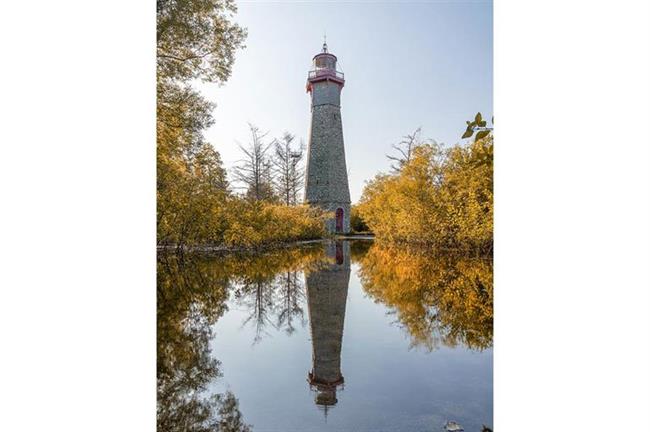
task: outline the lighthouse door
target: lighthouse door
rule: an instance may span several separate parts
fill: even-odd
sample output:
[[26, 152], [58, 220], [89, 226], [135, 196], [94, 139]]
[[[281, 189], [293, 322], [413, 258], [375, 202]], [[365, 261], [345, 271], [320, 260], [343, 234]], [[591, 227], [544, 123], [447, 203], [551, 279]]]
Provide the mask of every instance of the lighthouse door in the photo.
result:
[[342, 208], [338, 208], [336, 211], [336, 232], [342, 232], [343, 230], [343, 221], [344, 213]]

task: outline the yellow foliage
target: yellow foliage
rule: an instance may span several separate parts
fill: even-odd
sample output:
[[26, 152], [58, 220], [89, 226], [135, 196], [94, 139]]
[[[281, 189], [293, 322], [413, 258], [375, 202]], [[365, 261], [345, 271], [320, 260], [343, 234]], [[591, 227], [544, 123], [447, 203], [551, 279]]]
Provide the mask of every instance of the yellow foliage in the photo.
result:
[[307, 206], [288, 206], [259, 202], [253, 202], [241, 199], [231, 199], [229, 207], [228, 225], [224, 237], [224, 244], [231, 246], [252, 247], [270, 243], [277, 243], [289, 241], [321, 238], [325, 236], [324, 223], [325, 214], [321, 210]]
[[365, 186], [358, 208], [361, 216], [379, 239], [395, 242], [424, 243], [446, 248], [491, 250], [493, 234], [493, 140], [491, 135], [484, 139], [476, 141], [467, 147], [455, 146], [443, 152], [436, 144], [423, 144], [416, 147], [409, 161], [404, 163], [401, 170], [394, 174], [379, 174]]
[[188, 246], [212, 246], [253, 247], [271, 243], [325, 237], [322, 211], [304, 206], [284, 206], [263, 202], [252, 202], [233, 195], [229, 190], [225, 172], [219, 155], [210, 144], [203, 140], [202, 131], [212, 123], [210, 112], [213, 107], [191, 88], [159, 81], [158, 85], [157, 146], [157, 232], [159, 245], [183, 247]]

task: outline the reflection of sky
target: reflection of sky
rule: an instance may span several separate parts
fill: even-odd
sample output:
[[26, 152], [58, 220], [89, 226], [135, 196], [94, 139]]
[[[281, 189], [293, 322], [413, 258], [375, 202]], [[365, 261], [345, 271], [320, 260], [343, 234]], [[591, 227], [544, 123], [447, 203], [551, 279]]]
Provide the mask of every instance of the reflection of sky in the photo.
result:
[[[223, 377], [218, 385], [231, 389], [239, 399], [241, 411], [246, 422], [253, 425], [255, 431], [439, 431], [446, 420], [456, 420], [468, 431], [480, 431], [481, 423], [492, 424], [492, 349], [478, 352], [460, 348], [451, 349], [444, 347], [430, 353], [422, 349], [409, 349], [409, 337], [394, 322], [394, 318], [383, 305], [375, 303], [364, 295], [357, 275], [358, 266], [353, 263], [348, 294], [344, 330], [341, 368], [345, 381], [344, 389], [337, 392], [338, 404], [329, 411], [326, 424], [322, 413], [314, 403], [315, 393], [310, 392], [306, 378], [311, 366], [311, 347], [309, 323], [303, 328], [297, 323], [297, 331], [291, 336], [268, 327], [269, 336], [253, 346], [254, 330], [251, 325], [241, 326], [247, 314], [231, 302], [230, 309], [215, 326], [216, 337], [211, 346], [214, 354], [222, 363]], [[309, 317], [305, 303], [305, 317]]]
[[214, 113], [216, 123], [205, 136], [221, 154], [228, 169], [242, 156], [234, 141], [247, 142], [249, 137], [246, 122], [250, 121], [277, 138], [285, 129], [307, 141], [310, 118], [309, 98], [305, 91], [305, 84], [312, 57], [320, 50], [324, 30], [331, 52], [337, 55], [347, 81], [342, 94], [342, 114], [351, 197], [353, 202], [358, 201], [364, 182], [389, 166], [385, 155], [402, 136], [422, 125], [424, 136], [449, 144], [457, 143], [465, 129], [465, 122], [480, 110], [488, 120], [492, 115], [492, 1], [441, 1], [392, 4], [388, 2], [358, 3], [346, 2], [328, 3], [324, 2], [280, 3], [238, 2], [239, 12], [234, 19], [248, 29], [247, 48], [237, 52], [231, 78], [222, 88], [212, 84], [199, 85], [205, 96], [219, 104]]

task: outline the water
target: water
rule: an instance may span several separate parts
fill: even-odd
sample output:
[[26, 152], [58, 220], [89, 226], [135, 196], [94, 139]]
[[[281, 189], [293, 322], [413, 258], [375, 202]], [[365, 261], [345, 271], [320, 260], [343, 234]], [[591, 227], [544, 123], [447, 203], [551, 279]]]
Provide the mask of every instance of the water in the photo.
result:
[[247, 423], [256, 431], [441, 431], [447, 420], [457, 421], [467, 431], [481, 431], [482, 424], [492, 426], [492, 263], [490, 259], [431, 255], [420, 251], [385, 247], [366, 241], [344, 241], [278, 251], [259, 256], [194, 259], [184, 263], [170, 258], [159, 262], [158, 325], [159, 430], [244, 430]]

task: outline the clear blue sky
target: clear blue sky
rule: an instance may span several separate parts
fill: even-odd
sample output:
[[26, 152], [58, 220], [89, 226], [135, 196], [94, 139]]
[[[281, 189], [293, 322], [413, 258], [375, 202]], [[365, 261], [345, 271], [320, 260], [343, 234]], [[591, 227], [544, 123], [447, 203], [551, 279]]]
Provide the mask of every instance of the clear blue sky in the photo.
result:
[[309, 95], [305, 91], [305, 84], [312, 57], [320, 51], [325, 30], [329, 48], [338, 58], [347, 81], [342, 94], [342, 114], [346, 156], [352, 202], [359, 200], [365, 182], [378, 172], [388, 170], [390, 164], [385, 155], [401, 137], [421, 126], [424, 137], [448, 144], [459, 142], [467, 120], [480, 110], [485, 118], [492, 117], [492, 1], [375, 2], [263, 3], [240, 1], [235, 21], [248, 28], [247, 48], [237, 52], [231, 78], [225, 85], [201, 84], [200, 88], [206, 97], [218, 104], [214, 114], [216, 123], [205, 135], [221, 154], [226, 168], [230, 170], [240, 157], [237, 141], [245, 144], [249, 137], [247, 121], [256, 124], [271, 137], [280, 137], [285, 129], [307, 142], [310, 119]]

